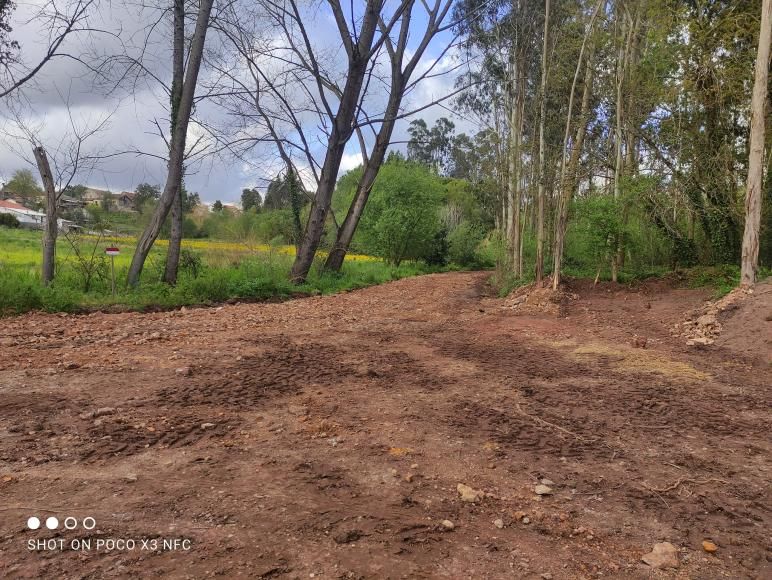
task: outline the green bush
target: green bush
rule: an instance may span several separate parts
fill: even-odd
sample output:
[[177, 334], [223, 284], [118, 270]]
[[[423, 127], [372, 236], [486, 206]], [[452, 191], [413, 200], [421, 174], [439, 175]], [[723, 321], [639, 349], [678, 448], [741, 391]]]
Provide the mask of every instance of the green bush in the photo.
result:
[[448, 256], [451, 261], [463, 267], [477, 267], [481, 265], [483, 261], [477, 250], [486, 235], [482, 227], [465, 220], [448, 235]]
[[20, 223], [18, 219], [12, 214], [4, 213], [0, 213], [0, 226], [16, 229], [20, 227]]

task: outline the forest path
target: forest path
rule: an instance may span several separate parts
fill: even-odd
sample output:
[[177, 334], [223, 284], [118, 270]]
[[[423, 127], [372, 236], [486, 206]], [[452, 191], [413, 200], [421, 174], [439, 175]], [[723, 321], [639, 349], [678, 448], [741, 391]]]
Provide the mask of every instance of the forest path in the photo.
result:
[[[453, 273], [412, 278], [351, 293], [272, 304], [244, 304], [151, 314], [29, 315], [1, 320], [0, 349], [0, 567], [4, 577], [134, 577], [153, 573], [163, 577], [386, 578], [620, 578], [759, 578], [772, 576], [769, 547], [772, 402], [767, 366], [757, 358], [721, 347], [691, 348], [669, 334], [672, 326], [707, 297], [704, 292], [651, 283], [634, 289], [578, 283], [566, 318], [518, 315], [502, 300], [486, 296], [486, 273]], [[680, 548], [680, 568], [653, 572], [639, 558], [662, 540]], [[60, 518], [59, 530], [27, 530], [26, 519], [31, 516]], [[136, 539], [135, 550], [96, 549], [96, 539]], [[64, 550], [28, 550], [28, 539], [62, 538]], [[459, 482], [486, 493], [471, 503], [459, 499]], [[162, 539], [190, 538], [190, 550], [163, 550]], [[71, 541], [91, 537], [92, 551], [73, 551]], [[545, 478], [552, 493], [540, 497], [533, 490]], [[60, 529], [66, 516], [76, 517], [78, 529]], [[719, 545], [715, 555], [702, 551], [703, 539]], [[159, 541], [158, 550], [140, 549], [148, 537]], [[93, 531], [81, 528], [86, 515], [97, 520]], [[636, 337], [646, 337], [646, 348], [635, 348]]]

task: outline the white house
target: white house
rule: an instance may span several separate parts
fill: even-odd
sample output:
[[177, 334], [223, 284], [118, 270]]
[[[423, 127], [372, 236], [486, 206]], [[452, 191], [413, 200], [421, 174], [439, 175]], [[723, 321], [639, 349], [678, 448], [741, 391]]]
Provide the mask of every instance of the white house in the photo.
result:
[[[44, 213], [29, 209], [22, 205], [12, 200], [0, 200], [0, 213], [4, 213], [14, 215], [22, 227], [29, 229], [43, 229], [46, 222], [46, 215]], [[57, 220], [59, 231], [67, 231], [74, 225], [72, 221], [61, 219]]]

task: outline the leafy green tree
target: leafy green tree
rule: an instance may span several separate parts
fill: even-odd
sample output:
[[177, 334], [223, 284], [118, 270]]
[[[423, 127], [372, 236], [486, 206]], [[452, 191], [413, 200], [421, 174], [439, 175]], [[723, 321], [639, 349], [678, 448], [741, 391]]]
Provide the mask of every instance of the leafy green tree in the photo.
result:
[[411, 122], [408, 131], [410, 138], [407, 145], [408, 159], [430, 167], [440, 174], [448, 174], [452, 166], [451, 153], [454, 141], [455, 125], [445, 117], [438, 119], [433, 127], [429, 128], [423, 119], [418, 119]]
[[142, 213], [144, 207], [148, 206], [148, 202], [157, 202], [161, 195], [160, 186], [146, 183], [141, 183], [135, 188], [134, 209], [139, 212]]
[[15, 171], [11, 179], [5, 185], [3, 189], [16, 195], [22, 197], [35, 197], [43, 195], [43, 191], [37, 182], [34, 175], [30, 169], [21, 169]]
[[481, 262], [478, 249], [485, 236], [485, 230], [479, 225], [465, 220], [448, 235], [448, 257], [452, 262], [462, 266], [477, 266]]
[[263, 206], [267, 210], [284, 209], [291, 207], [291, 194], [286, 181], [285, 176], [279, 175], [270, 182], [267, 190]]
[[223, 204], [220, 200], [216, 200], [213, 204], [212, 207], [212, 211], [217, 212], [222, 212], [223, 208]]
[[197, 206], [201, 204], [200, 195], [197, 193], [192, 193], [187, 191], [183, 185], [181, 190], [182, 198], [182, 202], [183, 214], [187, 214], [192, 212]]
[[246, 212], [253, 208], [258, 211], [260, 210], [262, 203], [262, 196], [256, 188], [244, 188], [241, 197], [242, 210]]
[[355, 239], [355, 243], [368, 253], [380, 256], [396, 266], [406, 259], [427, 259], [433, 252], [441, 226], [440, 213], [443, 200], [443, 182], [427, 168], [416, 163], [394, 160], [390, 160], [382, 167], [376, 180]]

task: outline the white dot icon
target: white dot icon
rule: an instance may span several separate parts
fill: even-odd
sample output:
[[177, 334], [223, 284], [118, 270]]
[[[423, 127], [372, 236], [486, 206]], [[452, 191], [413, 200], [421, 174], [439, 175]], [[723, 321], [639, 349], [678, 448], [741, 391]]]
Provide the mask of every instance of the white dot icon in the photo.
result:
[[28, 517], [27, 524], [28, 528], [34, 530], [38, 529], [39, 528], [41, 523], [39, 519], [39, 518], [33, 516], [29, 518]]
[[57, 518], [52, 516], [46, 519], [46, 527], [51, 530], [57, 529], [59, 524], [59, 522]]

